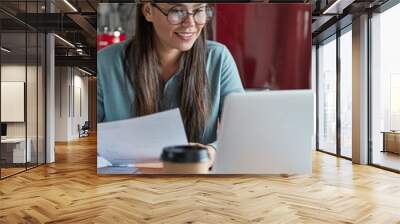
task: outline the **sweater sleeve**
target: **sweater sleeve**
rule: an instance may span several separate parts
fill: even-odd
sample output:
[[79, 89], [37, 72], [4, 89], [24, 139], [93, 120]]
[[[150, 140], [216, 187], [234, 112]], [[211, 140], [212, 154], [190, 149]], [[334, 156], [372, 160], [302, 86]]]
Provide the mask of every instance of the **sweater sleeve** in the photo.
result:
[[[224, 101], [227, 95], [231, 93], [244, 93], [244, 90], [236, 64], [234, 59], [228, 49], [224, 45], [222, 56], [222, 63], [223, 63], [221, 71], [220, 88], [221, 93], [220, 94], [221, 99], [220, 100], [220, 105], [218, 115], [219, 119], [221, 117]], [[218, 150], [218, 139], [210, 144], [209, 145]]]

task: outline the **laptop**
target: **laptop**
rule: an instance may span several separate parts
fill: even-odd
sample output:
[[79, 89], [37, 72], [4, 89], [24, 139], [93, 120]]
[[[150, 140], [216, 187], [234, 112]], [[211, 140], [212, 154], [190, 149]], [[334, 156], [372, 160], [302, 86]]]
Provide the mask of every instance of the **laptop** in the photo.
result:
[[288, 91], [263, 91], [240, 93], [234, 93], [227, 96], [225, 100], [222, 116], [221, 127], [218, 138], [218, 148], [215, 161], [212, 172], [216, 174], [312, 174], [312, 145], [314, 133], [314, 93], [310, 90], [290, 90]]

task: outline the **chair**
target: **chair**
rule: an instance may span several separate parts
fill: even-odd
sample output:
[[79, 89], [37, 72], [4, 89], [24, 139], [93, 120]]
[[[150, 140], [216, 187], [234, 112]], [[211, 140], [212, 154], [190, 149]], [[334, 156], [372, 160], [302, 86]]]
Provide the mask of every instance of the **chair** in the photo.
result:
[[89, 121], [85, 121], [85, 122], [81, 127], [78, 123], [78, 126], [79, 138], [83, 137], [87, 137], [89, 135], [89, 131], [90, 127]]

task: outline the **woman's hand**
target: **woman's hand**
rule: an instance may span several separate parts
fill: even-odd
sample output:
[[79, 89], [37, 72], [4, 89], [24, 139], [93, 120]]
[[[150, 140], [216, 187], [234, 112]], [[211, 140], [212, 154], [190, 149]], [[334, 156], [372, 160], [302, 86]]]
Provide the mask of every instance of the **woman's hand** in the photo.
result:
[[209, 167], [212, 167], [213, 164], [215, 159], [216, 152], [215, 148], [209, 145], [205, 145], [198, 143], [189, 143], [189, 145], [193, 145], [201, 147], [207, 148], [208, 153], [210, 161], [209, 162]]

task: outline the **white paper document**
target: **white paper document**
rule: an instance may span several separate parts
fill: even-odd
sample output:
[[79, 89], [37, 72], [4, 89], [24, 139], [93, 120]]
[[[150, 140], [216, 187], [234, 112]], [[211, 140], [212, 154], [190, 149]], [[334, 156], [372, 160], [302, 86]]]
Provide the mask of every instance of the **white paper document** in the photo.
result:
[[133, 164], [137, 162], [155, 161], [159, 159], [163, 148], [167, 146], [176, 145], [188, 144], [188, 143], [179, 109], [175, 109], [141, 117], [123, 120], [103, 123], [98, 123], [97, 142], [97, 154], [110, 162], [113, 166], [118, 165], [122, 165]]

